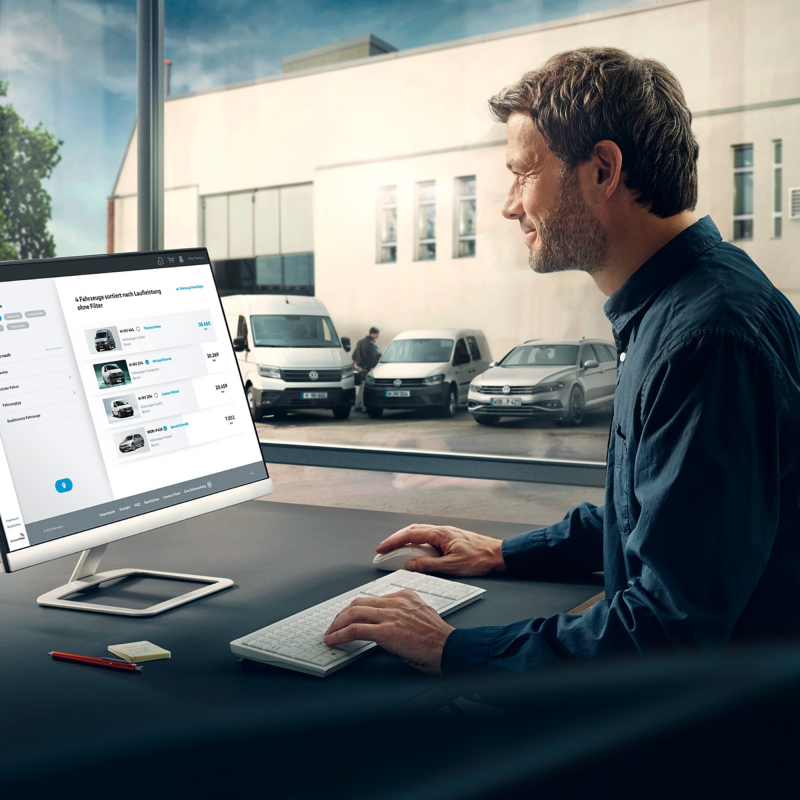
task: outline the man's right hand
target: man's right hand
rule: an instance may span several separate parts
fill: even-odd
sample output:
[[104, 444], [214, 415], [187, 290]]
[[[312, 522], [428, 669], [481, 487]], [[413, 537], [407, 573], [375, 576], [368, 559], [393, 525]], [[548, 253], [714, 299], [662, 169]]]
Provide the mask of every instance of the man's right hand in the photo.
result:
[[506, 569], [502, 554], [502, 540], [496, 539], [449, 526], [440, 526], [424, 524], [412, 524], [389, 537], [378, 545], [375, 552], [383, 554], [408, 544], [430, 544], [442, 551], [444, 555], [440, 558], [418, 557], [409, 561], [406, 565], [407, 570], [419, 572], [434, 572], [462, 576], [475, 576], [484, 575], [494, 572], [502, 572]]

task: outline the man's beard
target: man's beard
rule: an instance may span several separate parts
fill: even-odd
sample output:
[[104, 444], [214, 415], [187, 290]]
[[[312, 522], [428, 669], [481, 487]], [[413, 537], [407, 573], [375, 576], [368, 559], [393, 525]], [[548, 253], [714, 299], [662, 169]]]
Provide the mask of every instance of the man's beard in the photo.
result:
[[[571, 270], [582, 270], [591, 275], [603, 270], [608, 264], [608, 244], [605, 230], [590, 212], [583, 197], [577, 168], [569, 170], [562, 166], [561, 174], [562, 182], [560, 195], [551, 212], [540, 223], [537, 229], [538, 247], [529, 246], [529, 264], [536, 273], [552, 273]], [[524, 229], [530, 229], [534, 227], [526, 217], [519, 221]]]

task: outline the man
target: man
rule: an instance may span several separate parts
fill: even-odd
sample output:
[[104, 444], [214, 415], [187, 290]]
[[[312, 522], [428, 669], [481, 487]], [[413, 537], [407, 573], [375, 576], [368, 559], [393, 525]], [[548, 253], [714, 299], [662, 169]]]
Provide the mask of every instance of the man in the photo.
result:
[[530, 265], [537, 274], [578, 268], [590, 273], [603, 295], [619, 353], [614, 413], [608, 448], [605, 505], [577, 505], [560, 523], [501, 541], [453, 528], [414, 524], [383, 541], [376, 550], [383, 553], [407, 542], [428, 542], [444, 551], [440, 560], [416, 558], [406, 568], [465, 576], [504, 572], [533, 577], [605, 571], [605, 598], [582, 616], [559, 615], [504, 626], [454, 630], [411, 593], [357, 600], [333, 621], [326, 643], [370, 638], [424, 671], [451, 673], [466, 669], [522, 671], [553, 663], [630, 653], [644, 656], [658, 650], [720, 650], [730, 641], [798, 635], [800, 620], [794, 599], [800, 568], [800, 473], [797, 430], [800, 400], [800, 316], [744, 252], [723, 241], [711, 218], [696, 219], [697, 148], [680, 84], [662, 64], [613, 49], [586, 48], [558, 55], [489, 101], [496, 118], [507, 123], [508, 166], [514, 177], [502, 214], [519, 224], [530, 251]]
[[360, 384], [358, 388], [355, 406], [356, 411], [365, 411], [363, 399], [366, 376], [377, 364], [382, 354], [377, 345], [377, 340], [380, 334], [380, 330], [374, 326], [369, 329], [369, 334], [358, 342], [352, 356], [353, 368], [360, 370]]

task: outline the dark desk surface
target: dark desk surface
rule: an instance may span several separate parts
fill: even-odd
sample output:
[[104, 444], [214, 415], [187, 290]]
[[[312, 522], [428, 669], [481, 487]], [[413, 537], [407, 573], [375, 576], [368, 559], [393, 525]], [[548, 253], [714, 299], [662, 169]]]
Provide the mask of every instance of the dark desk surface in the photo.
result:
[[[232, 578], [236, 586], [152, 618], [133, 618], [39, 607], [35, 599], [42, 593], [67, 582], [78, 556], [68, 557], [13, 574], [0, 574], [0, 689], [4, 722], [0, 736], [0, 766], [28, 758], [32, 750], [69, 741], [77, 729], [106, 737], [161, 721], [207, 713], [306, 708], [368, 693], [377, 715], [397, 708], [441, 683], [443, 678], [420, 673], [380, 650], [324, 680], [251, 662], [240, 663], [230, 651], [229, 641], [378, 577], [371, 562], [376, 543], [409, 522], [447, 522], [502, 538], [525, 530], [521, 525], [419, 517], [410, 515], [254, 501], [112, 544], [100, 568], [138, 567]], [[536, 583], [497, 577], [464, 580], [487, 589], [485, 598], [447, 617], [455, 627], [508, 623], [533, 616], [545, 616], [568, 610], [599, 591], [598, 584]], [[172, 652], [172, 659], [148, 663], [139, 676], [51, 660], [46, 654], [53, 649], [103, 657], [108, 645], [146, 639]], [[163, 598], [164, 582], [141, 581], [128, 596], [150, 605], [153, 596]]]

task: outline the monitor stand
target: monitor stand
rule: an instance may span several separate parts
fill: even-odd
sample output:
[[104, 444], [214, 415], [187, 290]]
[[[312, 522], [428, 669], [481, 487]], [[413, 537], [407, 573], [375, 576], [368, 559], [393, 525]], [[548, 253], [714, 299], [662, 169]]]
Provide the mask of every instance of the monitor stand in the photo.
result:
[[[68, 583], [42, 595], [37, 599], [38, 605], [131, 616], [152, 616], [207, 595], [228, 588], [234, 584], [231, 579], [130, 568], [112, 570], [102, 573], [96, 573], [107, 546], [102, 545], [82, 552], [77, 565]], [[168, 579], [207, 583], [208, 585], [183, 594], [143, 609], [137, 609], [81, 602], [64, 599], [73, 594], [112, 580], [137, 575], [143, 575]]]

